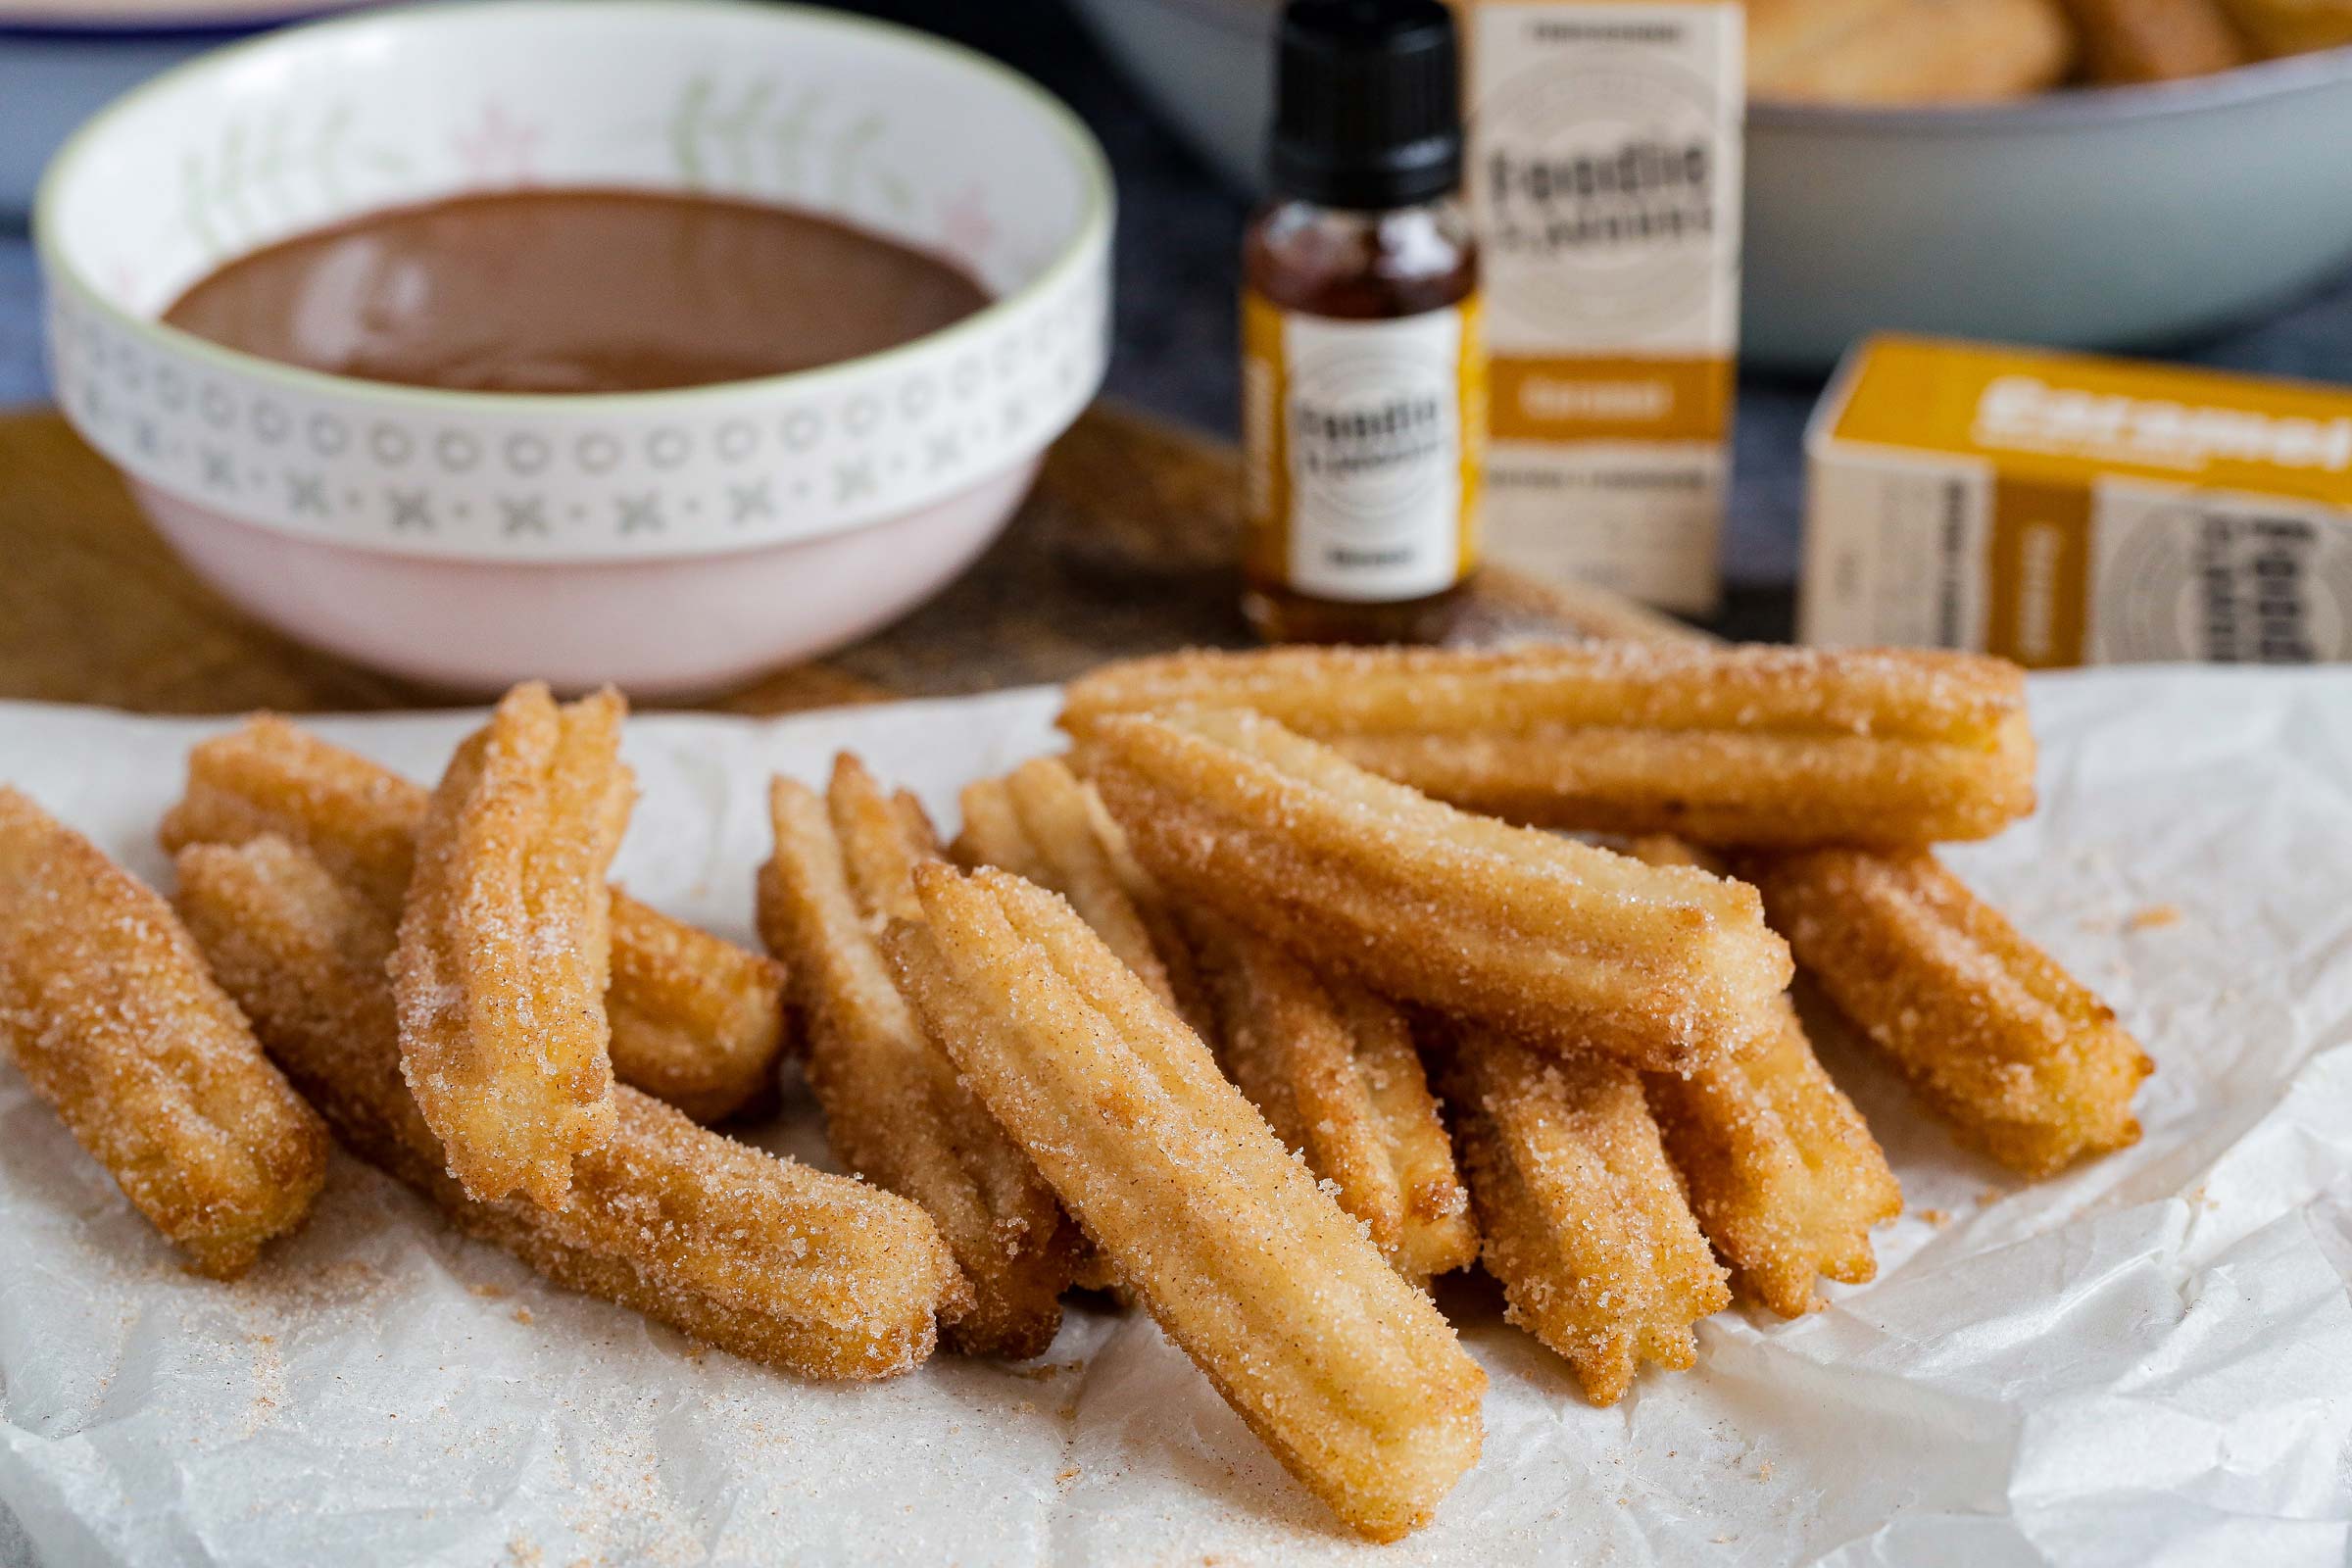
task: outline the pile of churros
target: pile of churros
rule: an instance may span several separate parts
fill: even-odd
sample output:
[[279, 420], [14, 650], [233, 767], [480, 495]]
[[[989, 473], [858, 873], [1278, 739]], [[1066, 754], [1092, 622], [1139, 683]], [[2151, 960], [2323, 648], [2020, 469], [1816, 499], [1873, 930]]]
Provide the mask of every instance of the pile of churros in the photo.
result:
[[[1067, 691], [1068, 750], [966, 788], [955, 838], [846, 754], [823, 789], [773, 781], [773, 853], [756, 878], [761, 956], [667, 919], [607, 885], [633, 800], [614, 693], [561, 705], [538, 684], [513, 690], [428, 791], [268, 716], [199, 746], [162, 832], [178, 883], [167, 904], [24, 797], [0, 787], [0, 1045], [131, 1200], [203, 1274], [232, 1277], [304, 1218], [334, 1140], [558, 1284], [626, 1305], [734, 1353], [815, 1379], [889, 1377], [934, 1352], [1024, 1359], [1049, 1348], [1074, 1288], [1149, 1313], [1298, 1480], [1363, 1536], [1391, 1541], [1425, 1523], [1481, 1449], [1484, 1377], [1428, 1291], [1433, 1278], [1480, 1266], [1591, 1401], [1613, 1403], [1643, 1370], [1692, 1365], [1697, 1322], [1736, 1299], [1791, 1318], [1823, 1304], [1818, 1282], [1873, 1278], [1872, 1233], [1902, 1201], [1873, 1134], [1816, 1058], [1788, 989], [1800, 971], [1967, 1142], [2033, 1177], [2129, 1144], [2145, 1056], [2105, 1006], [1936, 862], [1933, 843], [1988, 836], [2033, 808], [2034, 749], [2019, 670], [1970, 655], [1594, 644], [1483, 653], [1390, 649], [1195, 653], [1105, 666]], [[800, 1056], [844, 1175], [775, 1157], [708, 1125], [762, 1110], [785, 1056]]]
[[2073, 82], [2098, 86], [2169, 81], [2210, 75], [2264, 59], [2352, 44], [2352, 0], [1747, 0], [1748, 79], [1753, 94], [1765, 99], [1896, 105], [1996, 100], [2034, 94]]

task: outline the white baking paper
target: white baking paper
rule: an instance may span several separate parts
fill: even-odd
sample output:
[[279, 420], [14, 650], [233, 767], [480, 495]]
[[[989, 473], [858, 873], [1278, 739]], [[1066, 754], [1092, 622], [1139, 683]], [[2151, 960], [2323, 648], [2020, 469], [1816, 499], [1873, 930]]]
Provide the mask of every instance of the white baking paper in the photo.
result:
[[[10, 1069], [0, 1066], [0, 1496], [24, 1540], [0, 1547], [49, 1564], [928, 1564], [1560, 1563], [2343, 1564], [2352, 1501], [2352, 672], [2102, 671], [2035, 681], [2043, 810], [1996, 842], [1951, 852], [1957, 868], [2114, 1004], [2156, 1057], [2139, 1147], [2036, 1187], [1957, 1150], [1889, 1077], [1825, 1023], [1821, 1048], [1895, 1161], [1910, 1209], [1880, 1236], [1881, 1278], [1794, 1324], [1729, 1311], [1704, 1324], [1694, 1372], [1645, 1375], [1616, 1409], [1590, 1408], [1550, 1354], [1501, 1322], [1491, 1287], [1449, 1282], [1441, 1298], [1492, 1377], [1484, 1456], [1428, 1530], [1388, 1548], [1354, 1543], [1283, 1473], [1146, 1319], [1078, 1311], [1044, 1360], [1020, 1369], [945, 1357], [881, 1386], [815, 1386], [699, 1348], [622, 1309], [551, 1290], [500, 1251], [457, 1238], [407, 1192], [340, 1155], [313, 1222], [235, 1286], [191, 1278]], [[632, 891], [681, 915], [747, 938], [751, 870], [766, 852], [761, 786], [772, 768], [818, 780], [835, 748], [854, 748], [951, 820], [957, 785], [1052, 744], [1050, 692], [746, 721], [670, 715], [633, 719], [627, 747], [644, 790], [620, 866]], [[151, 837], [191, 743], [220, 724], [0, 707], [0, 773], [153, 878], [168, 872]], [[427, 779], [470, 717], [323, 721], [330, 737]], [[797, 1096], [770, 1145], [822, 1158], [814, 1111]]]

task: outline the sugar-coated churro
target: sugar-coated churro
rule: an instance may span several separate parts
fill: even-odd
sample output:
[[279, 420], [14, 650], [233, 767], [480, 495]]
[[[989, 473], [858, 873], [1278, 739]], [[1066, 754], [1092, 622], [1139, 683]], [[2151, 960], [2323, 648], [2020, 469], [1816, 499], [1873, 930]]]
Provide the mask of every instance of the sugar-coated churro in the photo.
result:
[[[766, 1087], [785, 1042], [782, 971], [773, 960], [660, 913], [615, 890], [612, 902], [612, 987], [607, 997], [612, 1067], [617, 1078], [707, 1122], [732, 1114]], [[272, 832], [310, 851], [389, 919], [396, 920], [410, 880], [416, 832], [427, 808], [427, 791], [275, 715], [262, 714], [191, 751], [185, 795], [166, 817], [162, 840], [170, 852], [194, 843], [237, 844]]]
[[611, 898], [611, 986], [606, 997], [613, 1072], [619, 1080], [704, 1122], [719, 1122], [772, 1091], [776, 1063], [785, 1047], [784, 971], [777, 961], [671, 917], [614, 890]]
[[180, 908], [217, 972], [247, 1010], [270, 1054], [320, 1109], [345, 1147], [427, 1197], [463, 1231], [502, 1248], [558, 1285], [620, 1303], [738, 1355], [820, 1379], [886, 1377], [917, 1365], [933, 1349], [938, 1324], [969, 1300], [962, 1280], [929, 1219], [912, 1203], [864, 1185], [768, 1155], [695, 1125], [673, 1109], [625, 1087], [615, 1089], [615, 1131], [606, 1147], [576, 1158], [570, 1190], [552, 1210], [518, 1199], [474, 1203], [445, 1172], [443, 1154], [402, 1079], [386, 962], [394, 931], [367, 899], [283, 839], [264, 835], [238, 847], [196, 845], [179, 853]]
[[1787, 935], [1803, 968], [1856, 1027], [1906, 1073], [1925, 1100], [1994, 1158], [2028, 1176], [2049, 1175], [2079, 1158], [2129, 1146], [2140, 1136], [2131, 1101], [2153, 1065], [2105, 1004], [1924, 851], [1892, 856], [1821, 850], [1745, 857], [1738, 866], [1763, 890], [1775, 925]]
[[1278, 649], [1250, 654], [1190, 653], [1108, 665], [1070, 686], [1062, 723], [1083, 739], [1108, 714], [1191, 706], [1250, 708], [1336, 749], [1363, 767], [1461, 807], [1536, 825], [1628, 833], [1675, 833], [1712, 843], [1923, 843], [1986, 837], [2033, 808], [2033, 751], [2021, 671], [2001, 660], [1934, 651], [1840, 651], [1619, 642], [1478, 652], [1424, 649]]
[[1166, 973], [1178, 1015], [1213, 1046], [1216, 1040], [1216, 1018], [1184, 917], [1165, 888], [1141, 864], [1125, 832], [1105, 807], [1094, 786], [1071, 773], [1065, 760], [1055, 759], [1056, 771], [1077, 785], [1095, 839], [1143, 924]]
[[1135, 859], [1122, 832], [1089, 785], [1075, 777], [1060, 758], [1032, 759], [1004, 778], [978, 781], [961, 792], [963, 828], [953, 849], [956, 859], [967, 868], [993, 864], [1065, 897], [1111, 950], [1205, 1038], [1213, 1038], [1211, 1009], [1186, 934], [1160, 889]]
[[1417, 1282], [1475, 1262], [1479, 1243], [1446, 1131], [1402, 1012], [1351, 981], [1325, 979], [1258, 935], [1213, 915], [1200, 913], [1198, 945], [1219, 1018], [1220, 1058], [1233, 1081], [1258, 1108], [1286, 1147], [1302, 1152], [1311, 1172], [1330, 1183], [1343, 1209], [1365, 1224], [1373, 1242], [1401, 1273]]
[[[1877, 1272], [1869, 1229], [1901, 1213], [1900, 1187], [1859, 1112], [1821, 1066], [1792, 1004], [1784, 997], [1779, 1026], [1756, 1053], [1708, 1064], [1687, 1076], [1651, 1074], [1645, 1083], [1667, 1154], [1681, 1175], [1701, 1228], [1733, 1270], [1735, 1288], [1784, 1316], [1795, 1317], [1817, 1306], [1816, 1275], [1846, 1283], [1868, 1282]], [[1631, 853], [1650, 863], [1694, 864], [1713, 870], [1716, 864], [1677, 839], [1649, 838], [1632, 844]]]
[[1108, 714], [1086, 722], [1081, 760], [1147, 868], [1180, 898], [1197, 902], [1394, 998], [1427, 1004], [1566, 1048], [1599, 1050], [1647, 1069], [1685, 1070], [1718, 1054], [1740, 1050], [1770, 1026], [1790, 967], [1786, 945], [1766, 928], [1754, 890], [1688, 867], [1652, 867], [1609, 851], [1466, 813], [1369, 773], [1254, 711], [1188, 710], [1161, 715]]
[[1217, 1070], [1205, 1045], [1055, 896], [997, 869], [967, 874], [934, 863], [915, 874], [925, 921], [893, 926], [887, 947], [911, 996], [991, 1112], [1021, 1145], [1161, 1326], [1294, 1474], [1357, 1531], [1390, 1541], [1424, 1523], [1479, 1451], [1484, 1376], [1424, 1294], [1402, 1281]]
[[[1205, 1039], [1213, 1039], [1213, 1017], [1190, 944], [1159, 889], [1135, 860], [1117, 824], [1109, 818], [1090, 785], [1078, 780], [1060, 758], [1034, 758], [1008, 776], [974, 781], [958, 797], [963, 825], [950, 852], [968, 870], [992, 864], [1065, 897], [1112, 951]], [[1073, 1284], [1126, 1298], [1107, 1256], [1081, 1238]]]
[[487, 726], [459, 746], [421, 825], [392, 966], [404, 1075], [467, 1196], [490, 1200], [519, 1190], [549, 1207], [568, 1190], [573, 1156], [603, 1145], [614, 1124], [605, 994], [610, 982], [610, 897], [604, 882], [631, 805], [633, 784], [616, 752], [624, 703], [612, 690], [560, 708], [542, 683], [525, 683], [505, 696]]
[[1901, 1189], [1858, 1112], [1821, 1067], [1792, 1005], [1783, 1001], [1781, 1026], [1750, 1056], [1713, 1063], [1685, 1076], [1652, 1073], [1644, 1080], [1663, 1142], [1704, 1232], [1732, 1268], [1735, 1286], [1783, 1317], [1797, 1317], [1817, 1307], [1816, 1276], [1855, 1285], [1874, 1279], [1878, 1268], [1869, 1230], [1901, 1214]]
[[1489, 1030], [1464, 1029], [1448, 1044], [1446, 1090], [1483, 1239], [1483, 1261], [1503, 1286], [1508, 1317], [1569, 1361], [1590, 1400], [1605, 1407], [1623, 1396], [1643, 1360], [1682, 1370], [1695, 1361], [1694, 1323], [1730, 1302], [1725, 1272], [1712, 1256], [1665, 1154], [1638, 1072], [1594, 1054], [1544, 1056]]
[[207, 973], [200, 955], [164, 901], [18, 791], [0, 785], [0, 1050], [155, 1227], [184, 1251], [196, 1272], [223, 1280], [245, 1272], [268, 1240], [299, 1225], [324, 1178], [327, 1130], [267, 1059], [233, 1002]]
[[886, 799], [859, 761], [846, 754], [838, 758], [826, 799], [782, 777], [770, 786], [775, 851], [760, 877], [760, 922], [765, 941], [786, 959], [809, 1031], [808, 1071], [836, 1155], [855, 1172], [921, 1204], [935, 1219], [975, 1294], [975, 1307], [948, 1331], [950, 1347], [968, 1353], [1024, 1358], [1044, 1352], [1060, 1325], [1059, 1297], [1073, 1278], [1078, 1236], [1029, 1158], [999, 1130], [901, 994], [874, 937], [889, 919], [921, 919], [911, 881], [912, 867], [935, 853], [927, 820], [918, 827], [906, 803]]
[[978, 781], [966, 787], [959, 799], [965, 824], [956, 846], [956, 858], [968, 866], [990, 863], [1062, 895], [1120, 959], [1171, 1006], [1177, 1001], [1164, 959], [1095, 830], [1080, 783], [1057, 758], [1033, 759], [1004, 778]]

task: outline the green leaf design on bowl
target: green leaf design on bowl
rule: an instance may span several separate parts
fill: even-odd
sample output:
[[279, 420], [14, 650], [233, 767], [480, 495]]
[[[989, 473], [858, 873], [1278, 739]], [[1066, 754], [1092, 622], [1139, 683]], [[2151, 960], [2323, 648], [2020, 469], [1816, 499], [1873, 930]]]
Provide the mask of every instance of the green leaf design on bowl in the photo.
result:
[[878, 147], [891, 128], [888, 115], [871, 108], [828, 126], [829, 94], [821, 86], [806, 85], [792, 91], [773, 74], [760, 75], [731, 90], [705, 73], [683, 81], [663, 129], [677, 176], [687, 188], [705, 188], [719, 182], [806, 200], [817, 190], [820, 170], [828, 205], [846, 208], [869, 189], [891, 213], [905, 217], [914, 209], [912, 182], [879, 154]]
[[352, 134], [355, 112], [347, 100], [327, 105], [315, 123], [299, 131], [288, 112], [279, 111], [258, 121], [242, 116], [226, 121], [212, 151], [189, 151], [182, 160], [180, 224], [208, 259], [218, 260], [249, 246], [261, 236], [288, 231], [319, 214], [349, 211], [353, 184], [362, 174], [387, 181], [407, 175], [412, 164], [396, 147], [356, 142]]

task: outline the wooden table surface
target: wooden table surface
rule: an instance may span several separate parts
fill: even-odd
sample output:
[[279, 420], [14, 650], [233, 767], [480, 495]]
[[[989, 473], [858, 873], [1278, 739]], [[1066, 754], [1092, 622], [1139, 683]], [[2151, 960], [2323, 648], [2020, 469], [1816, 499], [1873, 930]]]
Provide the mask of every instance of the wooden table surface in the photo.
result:
[[[1237, 610], [1238, 464], [1231, 448], [1109, 404], [1099, 404], [1053, 449], [1038, 487], [1003, 538], [945, 593], [885, 630], [820, 661], [781, 669], [697, 706], [757, 715], [897, 697], [956, 694], [1067, 678], [1106, 659], [1190, 645], [1246, 645], [1250, 637]], [[0, 416], [0, 699], [94, 704], [157, 713], [364, 710], [449, 705], [452, 698], [302, 647], [243, 616], [178, 564], [137, 511], [114, 470], [48, 410]], [[1586, 631], [1652, 634], [1673, 624], [1594, 590], [1555, 588], [1492, 570], [1482, 580], [1465, 638]]]

